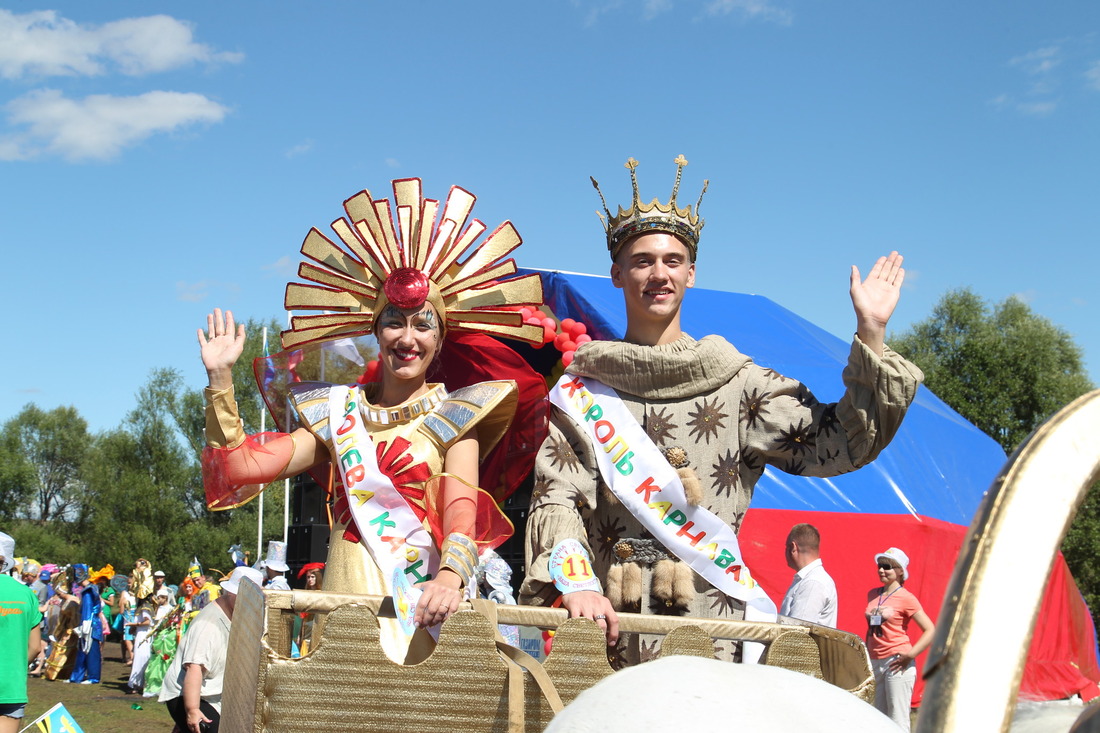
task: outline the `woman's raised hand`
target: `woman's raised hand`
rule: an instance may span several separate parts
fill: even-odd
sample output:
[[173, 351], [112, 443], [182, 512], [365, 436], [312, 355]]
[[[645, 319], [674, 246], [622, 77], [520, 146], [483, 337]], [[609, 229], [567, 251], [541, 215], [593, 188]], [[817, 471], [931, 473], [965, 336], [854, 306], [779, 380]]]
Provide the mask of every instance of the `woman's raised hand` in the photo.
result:
[[224, 315], [217, 307], [212, 314], [208, 314], [206, 333], [201, 328], [197, 331], [201, 357], [208, 373], [210, 388], [223, 389], [232, 385], [232, 368], [242, 353], [246, 337], [244, 324], [235, 325], [231, 311], [226, 311]]

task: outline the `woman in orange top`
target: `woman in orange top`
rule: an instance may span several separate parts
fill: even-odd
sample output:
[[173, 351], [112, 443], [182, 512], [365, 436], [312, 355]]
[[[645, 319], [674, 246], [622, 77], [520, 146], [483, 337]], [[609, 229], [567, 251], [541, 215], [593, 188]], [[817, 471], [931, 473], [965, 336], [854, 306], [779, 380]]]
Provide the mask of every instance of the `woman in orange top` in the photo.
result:
[[[915, 658], [931, 644], [936, 628], [916, 597], [903, 586], [908, 577], [909, 558], [902, 550], [892, 547], [875, 557], [882, 586], [869, 591], [865, 613], [868, 624], [866, 642], [876, 683], [875, 707], [887, 715], [905, 731], [909, 731], [912, 696], [916, 679]], [[908, 634], [909, 621], [914, 621], [923, 633], [915, 644], [911, 643]]]

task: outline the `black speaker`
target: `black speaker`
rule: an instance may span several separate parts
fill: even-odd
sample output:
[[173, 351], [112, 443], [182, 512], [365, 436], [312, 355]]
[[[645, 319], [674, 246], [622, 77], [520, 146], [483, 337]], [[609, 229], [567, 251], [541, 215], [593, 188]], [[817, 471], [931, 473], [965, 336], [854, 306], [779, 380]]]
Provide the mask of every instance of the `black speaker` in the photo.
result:
[[530, 498], [533, 488], [533, 475], [528, 475], [513, 494], [503, 504], [502, 511], [511, 521], [514, 527], [514, 534], [496, 549], [497, 554], [512, 568], [512, 585], [516, 595], [525, 578], [525, 541]]
[[303, 524], [288, 526], [287, 553], [287, 563], [292, 567], [299, 567], [311, 562], [325, 562], [327, 558], [330, 531], [327, 524]]
[[310, 525], [327, 523], [328, 519], [326, 509], [326, 491], [314, 481], [308, 473], [301, 473], [292, 480], [291, 503], [291, 522], [295, 525]]

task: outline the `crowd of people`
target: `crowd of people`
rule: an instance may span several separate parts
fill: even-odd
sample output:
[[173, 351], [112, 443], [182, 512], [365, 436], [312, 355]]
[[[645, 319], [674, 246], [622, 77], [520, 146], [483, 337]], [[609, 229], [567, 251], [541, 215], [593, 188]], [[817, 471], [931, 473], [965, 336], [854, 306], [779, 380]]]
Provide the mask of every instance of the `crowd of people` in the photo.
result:
[[[553, 338], [546, 323], [521, 311], [544, 302], [539, 274], [516, 276], [514, 261], [504, 259], [522, 240], [508, 221], [475, 246], [484, 224], [467, 221], [475, 197], [456, 185], [444, 202], [424, 199], [419, 178], [393, 181], [395, 208], [365, 191], [344, 202], [348, 217], [332, 224], [346, 250], [314, 229], [302, 245], [301, 277], [312, 282], [287, 284], [286, 308], [320, 314], [294, 317], [281, 338], [285, 351], [368, 333], [378, 340], [378, 366], [353, 385], [286, 382], [287, 394], [266, 394], [268, 404], [292, 404], [298, 417], [286, 432], [249, 435], [238, 416], [232, 380], [247, 334], [231, 313], [214, 309], [197, 338], [208, 379], [203, 471], [208, 507], [221, 510], [249, 502], [270, 482], [310, 471], [329, 477], [332, 531], [324, 578], [326, 590], [387, 595], [414, 588], [412, 624], [382, 620], [382, 647], [397, 662], [415, 663], [431, 651], [434, 629], [474, 592], [479, 556], [507, 539], [513, 529], [498, 504], [533, 468], [535, 477], [526, 534], [526, 573], [520, 603], [559, 606], [603, 629], [615, 668], [646, 660], [660, 644], [646, 635], [618, 633], [618, 613], [625, 611], [775, 621], [779, 610], [742, 561], [737, 533], [765, 467], [816, 477], [851, 472], [873, 461], [893, 438], [922, 378], [920, 370], [887, 347], [883, 339], [905, 276], [898, 252], [878, 259], [864, 279], [853, 265], [848, 289], [857, 320], [841, 400], [821, 404], [804, 384], [761, 367], [717, 335], [696, 340], [680, 328], [684, 296], [694, 285], [702, 222], [696, 206], [676, 203], [685, 158], [678, 156], [671, 199], [642, 204], [633, 158], [627, 162], [633, 189], [631, 205], [603, 215], [612, 284], [623, 292], [627, 327], [622, 341], [576, 340], [562, 358], [564, 373], [554, 385], [490, 335], [541, 344]], [[75, 567], [70, 582], [44, 581], [62, 601], [47, 630], [55, 640], [44, 674], [62, 675], [72, 659], [71, 681], [98, 681], [98, 649], [112, 625], [102, 612], [108, 587], [135, 673], [130, 687], [150, 693], [150, 663], [141, 646], [203, 605], [204, 637], [224, 637], [234, 607], [204, 578], [185, 578], [162, 604], [157, 585], [144, 586], [146, 564], [113, 590], [113, 570]], [[900, 603], [923, 630], [927, 617], [893, 584], [905, 581], [895, 572], [884, 580], [881, 608], [868, 615], [868, 643], [902, 667], [926, 645], [923, 640], [909, 649], [878, 643], [895, 637], [890, 609]], [[216, 722], [215, 683], [203, 678], [190, 696], [185, 682], [200, 674], [183, 662], [168, 669], [161, 689], [181, 692], [173, 713], [182, 730]], [[800, 530], [787, 539], [798, 586], [784, 612], [818, 593], [824, 571], [808, 553], [811, 532]], [[285, 562], [275, 562], [256, 580], [235, 571], [221, 586], [228, 597], [245, 580], [283, 589]], [[715, 647], [720, 658], [750, 661], [755, 651], [725, 641]], [[835, 625], [836, 601], [813, 612], [815, 622]], [[75, 640], [68, 644], [59, 615], [67, 602]], [[728, 600], [715, 605], [713, 588]]]
[[[172, 714], [186, 720], [182, 702], [170, 704], [180, 696], [189, 654], [197, 642], [187, 643], [189, 629], [201, 619], [203, 608], [217, 605], [223, 618], [232, 618], [232, 600], [242, 579], [266, 588], [290, 590], [286, 578], [286, 543], [270, 541], [267, 554], [254, 568], [241, 565], [224, 577], [218, 571], [204, 571], [196, 558], [178, 583], [168, 583], [165, 571], [155, 570], [146, 558], [137, 559], [129, 573], [118, 573], [110, 563], [96, 570], [85, 564], [59, 565], [16, 556], [14, 539], [0, 531], [0, 658], [0, 733], [5, 733], [6, 720], [19, 721], [25, 712], [27, 677], [40, 677], [46, 680], [90, 685], [102, 683], [102, 663], [106, 644], [119, 643], [118, 656], [130, 671], [124, 682], [125, 693], [166, 701]], [[216, 716], [220, 689], [221, 669], [204, 656], [208, 679], [201, 682], [202, 700], [212, 700]], [[303, 570], [299, 578], [304, 587], [319, 590], [324, 564], [316, 563]], [[214, 636], [224, 658], [228, 628]], [[28, 649], [26, 662], [11, 650], [16, 647]], [[312, 618], [305, 614], [298, 620], [311, 625]], [[181, 722], [180, 731], [189, 729], [186, 722]], [[204, 653], [211, 654], [209, 641]]]

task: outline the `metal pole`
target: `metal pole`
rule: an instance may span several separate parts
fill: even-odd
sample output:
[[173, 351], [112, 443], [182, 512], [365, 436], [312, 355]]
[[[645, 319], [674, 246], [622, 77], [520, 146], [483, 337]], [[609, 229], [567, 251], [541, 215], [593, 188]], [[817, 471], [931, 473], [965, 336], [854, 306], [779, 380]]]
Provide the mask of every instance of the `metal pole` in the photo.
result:
[[[283, 534], [283, 543], [288, 542], [289, 512], [290, 492], [290, 480], [289, 477], [284, 480], [284, 511]], [[286, 411], [284, 422], [284, 429], [290, 432], [290, 420], [289, 418], [291, 406], [288, 398], [285, 405]], [[290, 313], [287, 311], [287, 326], [290, 327], [291, 322]]]
[[[264, 492], [261, 490], [258, 501], [258, 518], [257, 541], [256, 561], [263, 557], [262, 552], [263, 530], [264, 504]], [[261, 407], [260, 430], [261, 435], [266, 429], [266, 410], [261, 397]], [[267, 340], [267, 328], [265, 325], [262, 330], [262, 346], [265, 357], [268, 353]]]

